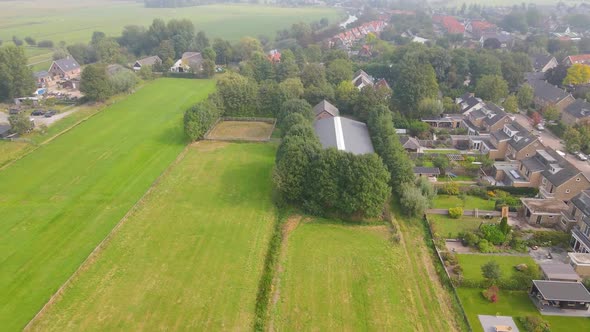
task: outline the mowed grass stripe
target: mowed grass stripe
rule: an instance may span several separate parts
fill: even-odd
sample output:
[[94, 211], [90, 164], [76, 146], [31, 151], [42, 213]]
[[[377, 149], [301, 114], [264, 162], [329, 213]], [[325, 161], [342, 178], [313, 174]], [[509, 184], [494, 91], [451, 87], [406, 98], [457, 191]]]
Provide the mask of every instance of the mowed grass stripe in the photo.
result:
[[402, 258], [395, 256], [394, 247], [389, 240], [390, 235], [386, 226], [357, 226], [341, 224], [323, 220], [317, 220], [313, 222], [301, 223], [288, 238], [286, 259], [281, 263], [284, 269], [280, 285], [280, 297], [274, 316], [274, 324], [279, 331], [320, 330], [343, 331], [366, 330], [391, 330], [408, 331], [414, 328], [410, 313], [416, 308], [404, 304], [404, 299], [408, 296], [406, 288], [400, 286], [400, 279], [404, 278], [404, 266], [399, 264]]
[[242, 331], [252, 329], [258, 284], [275, 218], [274, 208], [271, 199], [271, 172], [274, 162], [275, 146], [268, 144], [244, 144], [211, 142], [192, 144], [183, 159], [167, 173], [121, 226], [92, 264], [76, 277], [63, 293], [32, 325], [32, 330], [46, 331], [165, 330], [214, 331], [223, 330]]
[[145, 86], [128, 98], [111, 106], [75, 128], [0, 171], [0, 321], [0, 326], [7, 331], [18, 330], [26, 324], [142, 195], [184, 147], [185, 140], [182, 128], [182, 116], [184, 109], [207, 96], [214, 88], [214, 81], [160, 79]]

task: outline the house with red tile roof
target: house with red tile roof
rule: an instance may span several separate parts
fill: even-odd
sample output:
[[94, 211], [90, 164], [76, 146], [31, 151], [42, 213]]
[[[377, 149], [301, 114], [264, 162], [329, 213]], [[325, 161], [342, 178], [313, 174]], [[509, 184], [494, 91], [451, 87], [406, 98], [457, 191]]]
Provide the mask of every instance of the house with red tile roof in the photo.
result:
[[281, 59], [281, 54], [279, 50], [275, 49], [272, 49], [267, 55], [268, 60], [273, 63], [280, 63]]
[[486, 21], [480, 20], [475, 20], [468, 22], [465, 26], [465, 30], [471, 34], [472, 34], [475, 39], [480, 38], [483, 33], [488, 32], [496, 31], [497, 27], [496, 25]]
[[442, 26], [442, 27], [447, 33], [452, 34], [465, 34], [465, 26], [454, 17], [453, 16], [439, 15], [433, 15], [433, 22], [437, 23]]
[[590, 65], [590, 54], [584, 54], [580, 55], [572, 55], [565, 58], [563, 62], [565, 66], [571, 66], [574, 64], [583, 64]]

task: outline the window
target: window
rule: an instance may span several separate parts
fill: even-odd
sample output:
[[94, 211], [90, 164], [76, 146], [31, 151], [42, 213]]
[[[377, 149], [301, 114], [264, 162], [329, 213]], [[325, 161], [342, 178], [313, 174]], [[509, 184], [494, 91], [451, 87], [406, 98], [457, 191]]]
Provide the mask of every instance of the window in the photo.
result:
[[529, 157], [529, 153], [525, 153], [527, 154], [524, 156]]
[[583, 230], [584, 235], [589, 236], [590, 236], [590, 226], [586, 225], [585, 224], [584, 232]]
[[580, 178], [576, 178], [576, 182], [580, 182], [581, 179]]
[[542, 180], [542, 184], [546, 184], [546, 178], [543, 178]]
[[566, 189], [565, 192], [566, 194], [570, 193], [570, 189]]

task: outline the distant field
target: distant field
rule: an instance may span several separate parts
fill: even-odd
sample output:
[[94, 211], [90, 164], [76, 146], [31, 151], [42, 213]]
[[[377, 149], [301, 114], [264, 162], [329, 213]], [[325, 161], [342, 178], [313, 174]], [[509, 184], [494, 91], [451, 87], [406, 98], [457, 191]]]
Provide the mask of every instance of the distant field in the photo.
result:
[[275, 147], [270, 144], [253, 144], [210, 142], [206, 141], [192, 145], [182, 160], [172, 168], [129, 218], [94, 261], [75, 280], [62, 296], [34, 325], [33, 330], [45, 331], [178, 330], [191, 331], [248, 330], [252, 328], [258, 283], [275, 217], [271, 196], [270, 174], [274, 163]]
[[[434, 6], [461, 7], [463, 3], [468, 5], [473, 4], [477, 4], [486, 6], [490, 7], [495, 6], [500, 6], [511, 7], [515, 5], [528, 4], [533, 4], [539, 6], [557, 5], [561, 0], [537, 0], [533, 1], [507, 0], [494, 0], [490, 1], [482, 0], [451, 0], [433, 1], [431, 0], [430, 3]], [[570, 6], [586, 2], [588, 1], [580, 0], [563, 0], [564, 3]]]
[[456, 330], [451, 313], [445, 310], [446, 304], [436, 284], [436, 276], [431, 280], [427, 271], [432, 262], [422, 256], [424, 245], [415, 245], [411, 230], [405, 230], [407, 245], [414, 248], [410, 255], [406, 250], [406, 245], [392, 244], [387, 226], [357, 226], [322, 220], [311, 222], [301, 223], [289, 236], [285, 259], [281, 264], [284, 271], [280, 276], [279, 298], [272, 318], [275, 331], [450, 331]]
[[116, 103], [70, 131], [0, 171], [0, 325], [3, 331], [19, 330], [28, 322], [50, 297], [78, 267], [87, 256], [137, 201], [185, 146], [186, 140], [182, 130], [182, 112], [190, 105], [204, 98], [214, 90], [214, 82], [204, 80], [160, 79], [145, 86], [125, 100]]
[[75, 3], [73, 9], [67, 9], [63, 3], [72, 4], [64, 0], [60, 1], [16, 1], [0, 2], [0, 39], [6, 41], [11, 40], [13, 35], [21, 37], [31, 36], [38, 40], [49, 39], [56, 43], [63, 41], [69, 43], [89, 41], [93, 31], [102, 31], [112, 36], [119, 36], [124, 25], [149, 25], [155, 17], [167, 20], [174, 18], [180, 19], [187, 18], [193, 21], [197, 30], [204, 30], [209, 37], [219, 37], [231, 40], [237, 40], [242, 37], [263, 35], [274, 38], [277, 30], [287, 28], [294, 23], [301, 21], [309, 22], [327, 18], [332, 22], [342, 20], [344, 13], [336, 9], [323, 7], [293, 8], [250, 5], [216, 5], [181, 8], [144, 8], [143, 3], [116, 1], [84, 1], [85, 7]]
[[208, 139], [219, 140], [262, 140], [270, 138], [273, 128], [273, 124], [271, 123], [255, 121], [220, 121], [209, 134]]

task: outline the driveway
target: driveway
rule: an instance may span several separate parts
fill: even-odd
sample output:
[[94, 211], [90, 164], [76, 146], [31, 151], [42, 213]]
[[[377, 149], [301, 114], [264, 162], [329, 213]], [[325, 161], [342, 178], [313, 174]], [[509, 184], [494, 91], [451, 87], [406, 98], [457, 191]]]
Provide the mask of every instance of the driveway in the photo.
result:
[[[540, 139], [542, 144], [547, 147], [564, 152], [566, 151], [565, 148], [560, 139], [547, 130], [539, 131], [533, 128], [531, 122], [530, 118], [522, 114], [516, 114], [515, 116], [518, 123], [527, 129], [537, 133]], [[586, 161], [582, 161], [577, 158], [571, 154], [566, 153], [565, 158], [568, 161], [581, 171], [587, 175], [590, 175], [590, 163]]]
[[52, 125], [54, 123], [70, 115], [78, 110], [80, 108], [74, 108], [74, 109], [61, 113], [55, 115], [51, 117], [47, 118], [43, 116], [33, 116], [35, 123], [36, 127], [43, 125], [47, 126], [48, 127]]

